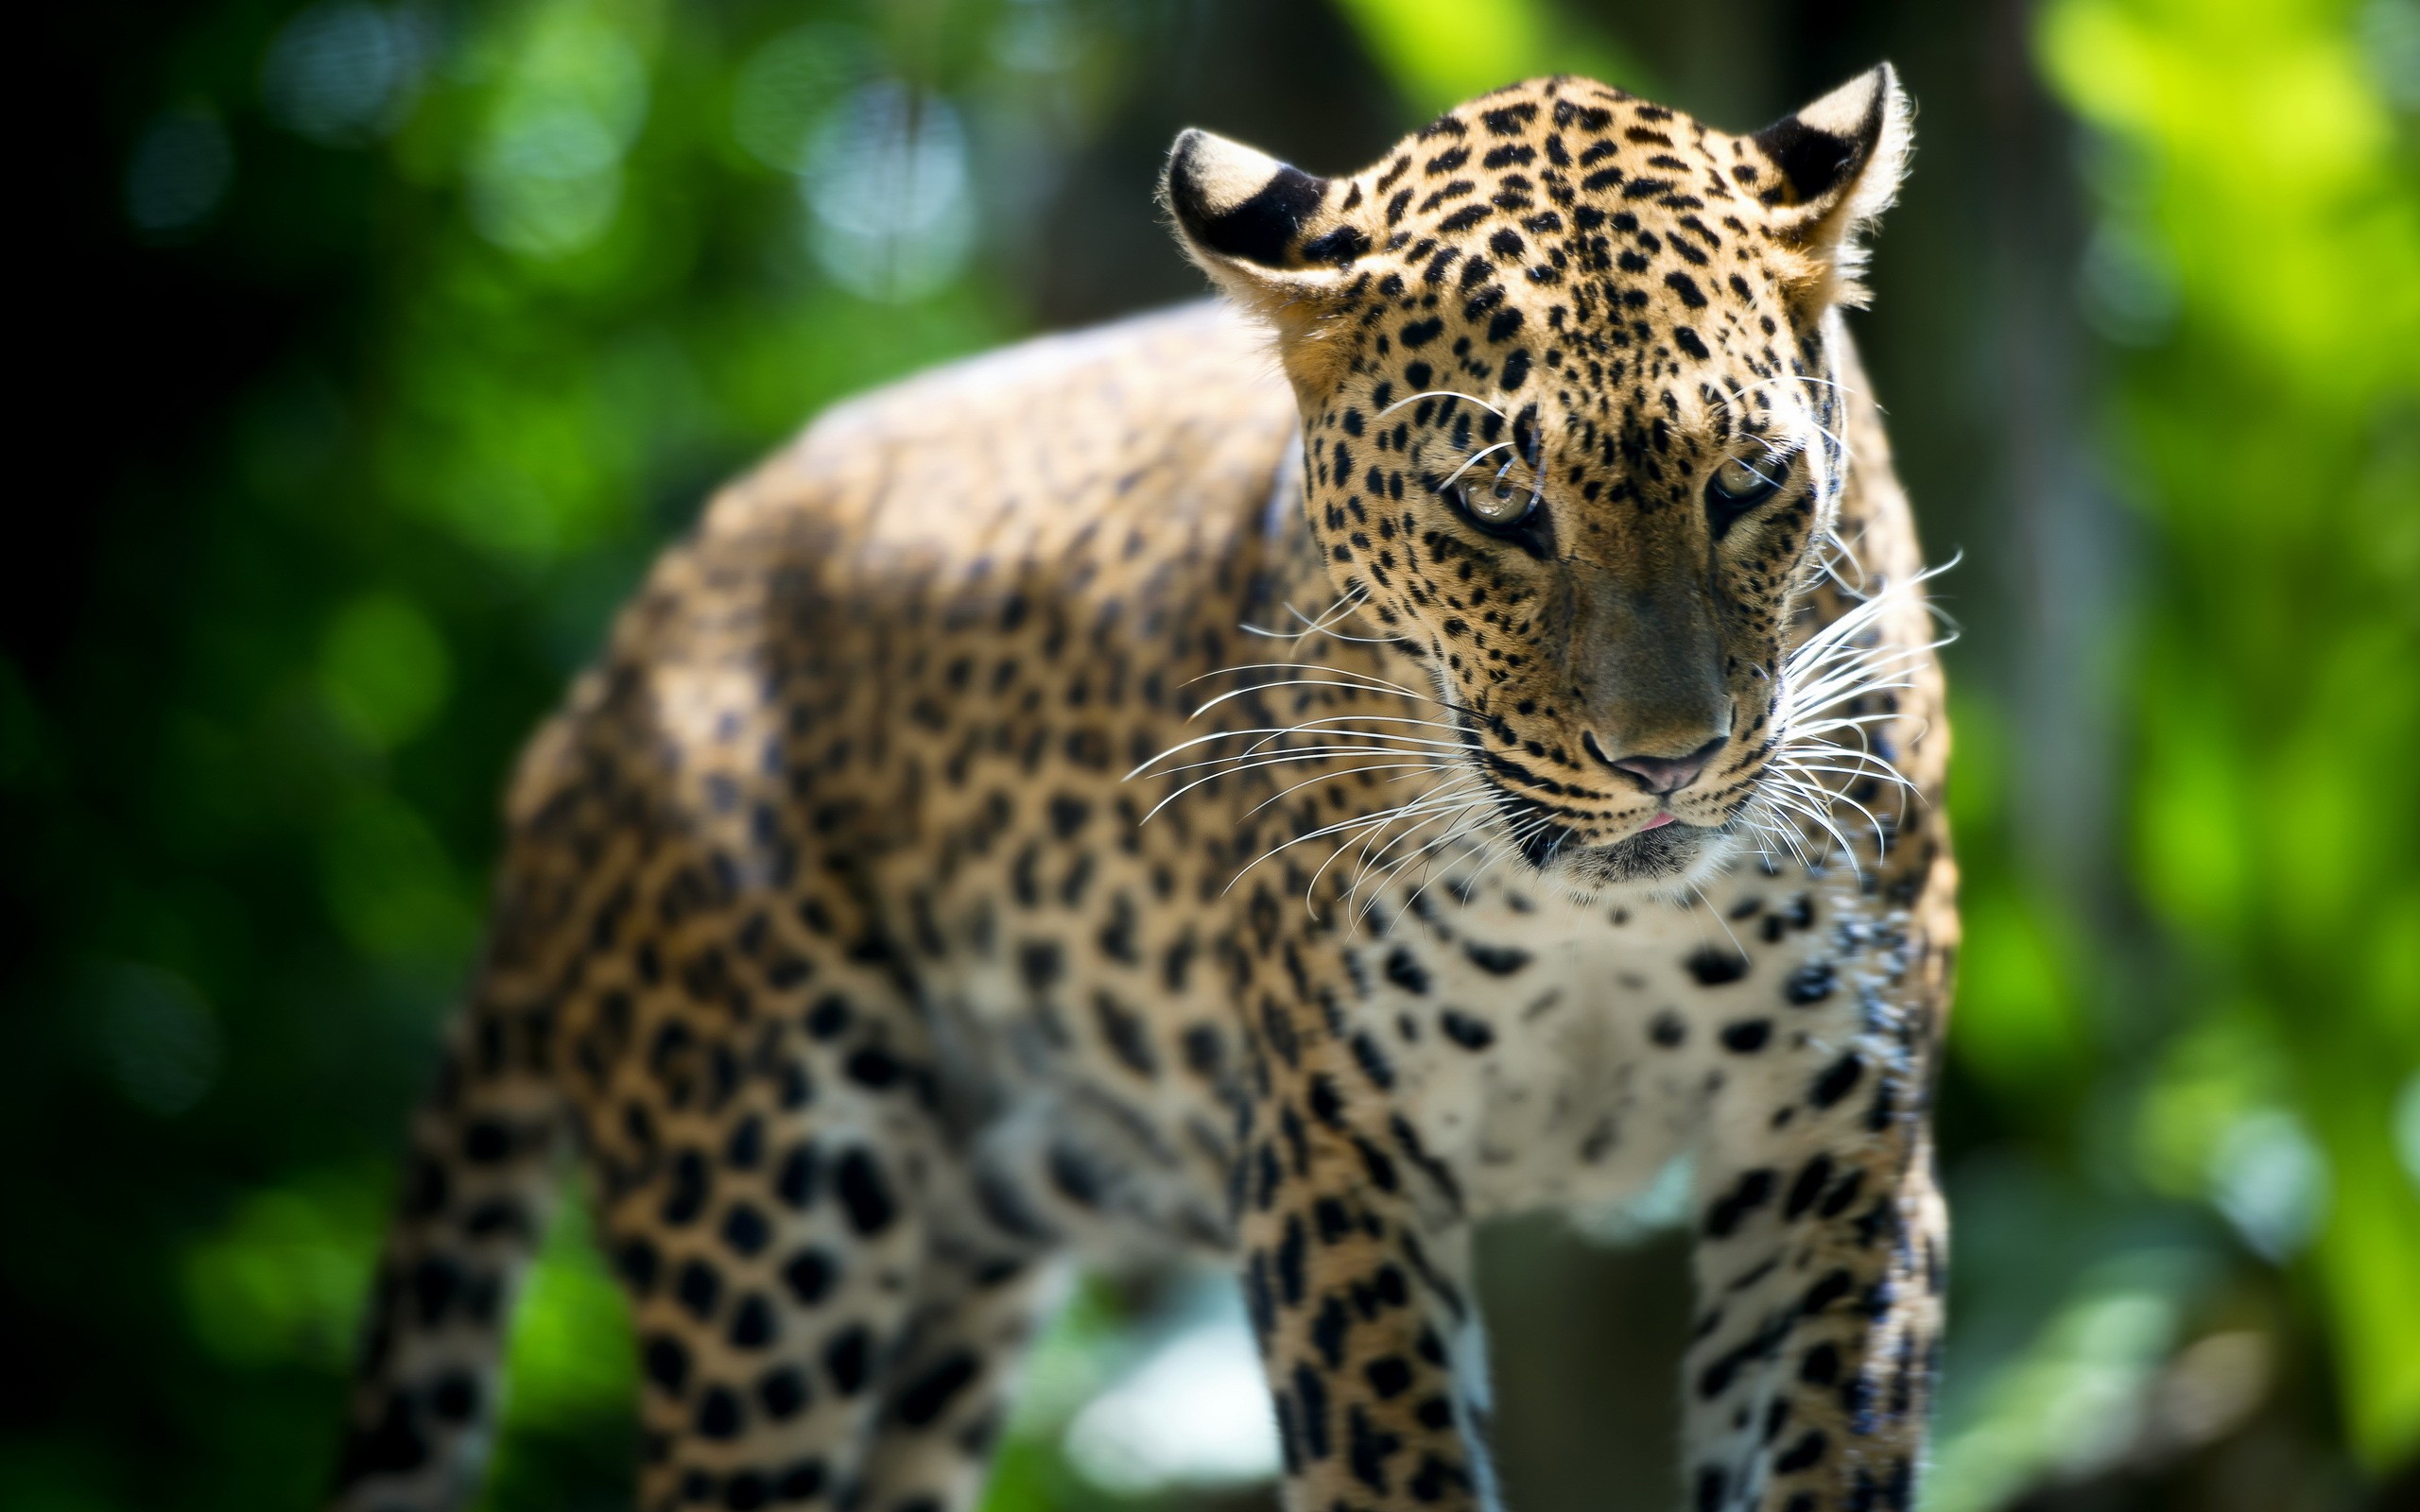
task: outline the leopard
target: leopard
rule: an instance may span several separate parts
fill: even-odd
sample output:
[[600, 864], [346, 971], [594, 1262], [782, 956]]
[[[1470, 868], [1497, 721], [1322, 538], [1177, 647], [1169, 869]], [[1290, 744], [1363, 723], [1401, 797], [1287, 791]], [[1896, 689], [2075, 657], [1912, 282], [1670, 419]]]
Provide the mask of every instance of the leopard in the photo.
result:
[[1601, 82], [1537, 77], [1448, 110], [1357, 173], [1325, 179], [1200, 129], [1174, 140], [1158, 202], [1207, 300], [976, 356], [838, 404], [711, 501], [658, 560], [509, 780], [490, 926], [407, 1141], [330, 1504], [343, 1512], [417, 1512], [463, 1504], [497, 1434], [510, 1305], [574, 1178], [633, 1331], [639, 1506], [967, 1512], [1009, 1422], [1016, 1373], [1075, 1273], [1202, 1258], [1232, 1272], [1265, 1370], [1288, 1512], [1458, 1512], [1503, 1505], [1473, 1233], [1511, 1214], [1598, 1212], [1682, 1181], [1695, 1297], [1682, 1372], [1684, 1497], [1699, 1512], [1846, 1512], [1913, 1504], [1942, 1337], [1947, 1225], [1933, 1173], [1931, 1111], [1957, 947], [1956, 866], [1940, 800], [1949, 743], [1929, 574], [1845, 312], [1862, 302], [1868, 231], [1901, 183], [1912, 107], [1886, 63], [1755, 132], [1733, 135]]

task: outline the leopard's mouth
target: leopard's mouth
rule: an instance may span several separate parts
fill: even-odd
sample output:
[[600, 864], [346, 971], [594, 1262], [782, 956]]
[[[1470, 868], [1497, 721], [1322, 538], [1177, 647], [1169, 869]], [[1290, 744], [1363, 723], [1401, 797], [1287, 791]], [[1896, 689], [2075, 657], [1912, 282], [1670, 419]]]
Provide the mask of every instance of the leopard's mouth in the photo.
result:
[[1728, 853], [1732, 825], [1710, 827], [1694, 824], [1665, 812], [1622, 839], [1600, 844], [1587, 842], [1582, 831], [1547, 804], [1499, 785], [1504, 826], [1516, 838], [1516, 852], [1535, 871], [1591, 887], [1623, 884], [1644, 885], [1671, 884], [1685, 881]]
[[1517, 783], [1534, 776], [1488, 747], [1469, 712], [1457, 708], [1452, 722], [1472, 764], [1497, 797], [1498, 823], [1518, 855], [1535, 871], [1589, 890], [1615, 885], [1678, 885], [1700, 879], [1731, 856], [1736, 819], [1710, 826], [1688, 821], [1666, 809], [1622, 838], [1598, 844], [1587, 839], [1583, 826], [1595, 819], [1523, 792]]

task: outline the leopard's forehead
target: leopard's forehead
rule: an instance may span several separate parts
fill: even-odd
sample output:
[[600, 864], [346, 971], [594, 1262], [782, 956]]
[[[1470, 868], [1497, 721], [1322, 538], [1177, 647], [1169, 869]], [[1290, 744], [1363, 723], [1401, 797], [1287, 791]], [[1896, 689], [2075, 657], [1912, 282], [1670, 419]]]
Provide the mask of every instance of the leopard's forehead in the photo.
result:
[[1789, 184], [1753, 140], [1716, 130], [1683, 113], [1589, 80], [1558, 77], [1512, 87], [1442, 115], [1350, 181], [1339, 207], [1366, 239], [1329, 253], [1354, 269], [1361, 344], [1355, 367], [1372, 378], [1503, 395], [1574, 421], [1757, 423], [1781, 399], [1762, 391], [1810, 361], [1814, 334], [1794, 325], [1786, 290], [1791, 254], [1769, 212], [1790, 201]]

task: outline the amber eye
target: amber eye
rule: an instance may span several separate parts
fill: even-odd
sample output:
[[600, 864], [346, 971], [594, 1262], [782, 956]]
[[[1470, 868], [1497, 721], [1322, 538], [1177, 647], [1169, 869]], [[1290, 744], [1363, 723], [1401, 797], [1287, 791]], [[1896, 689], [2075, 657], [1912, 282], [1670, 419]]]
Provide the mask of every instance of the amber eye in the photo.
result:
[[1720, 463], [1708, 479], [1705, 490], [1706, 507], [1712, 534], [1719, 540], [1736, 521], [1777, 492], [1787, 479], [1794, 459], [1789, 456], [1762, 455], [1754, 458], [1735, 457]]
[[1539, 493], [1510, 466], [1492, 473], [1482, 472], [1461, 477], [1448, 487], [1447, 492], [1460, 509], [1476, 524], [1493, 532], [1516, 529], [1535, 511]]

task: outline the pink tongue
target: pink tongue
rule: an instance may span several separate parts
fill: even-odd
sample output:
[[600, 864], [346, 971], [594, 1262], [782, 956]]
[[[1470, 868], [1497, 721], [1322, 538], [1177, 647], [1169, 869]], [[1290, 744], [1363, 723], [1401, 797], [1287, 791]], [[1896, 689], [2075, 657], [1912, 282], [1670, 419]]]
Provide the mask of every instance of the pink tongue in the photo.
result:
[[1639, 833], [1644, 833], [1674, 822], [1674, 816], [1668, 813], [1659, 815], [1644, 826]]

